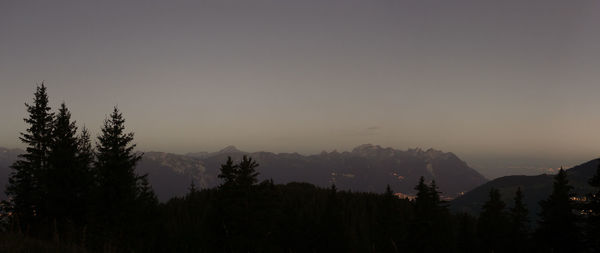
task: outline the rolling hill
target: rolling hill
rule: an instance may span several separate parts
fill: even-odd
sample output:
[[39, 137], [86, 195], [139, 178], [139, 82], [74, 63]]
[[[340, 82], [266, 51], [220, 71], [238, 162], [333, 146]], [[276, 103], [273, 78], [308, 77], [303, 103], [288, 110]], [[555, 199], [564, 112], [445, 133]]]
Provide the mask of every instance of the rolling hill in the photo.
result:
[[[461, 211], [478, 214], [483, 204], [488, 198], [488, 194], [491, 188], [499, 189], [503, 199], [507, 206], [511, 206], [513, 201], [514, 195], [519, 186], [524, 194], [524, 202], [527, 206], [529, 210], [531, 219], [535, 221], [540, 209], [538, 202], [549, 196], [552, 190], [554, 175], [543, 174], [535, 176], [526, 176], [518, 175], [501, 177], [488, 182], [457, 198], [451, 202], [451, 208], [456, 211]], [[600, 162], [599, 158], [574, 167], [567, 170], [568, 178], [570, 183], [574, 188], [575, 195], [581, 196], [586, 194], [592, 190], [587, 182], [594, 174]]]

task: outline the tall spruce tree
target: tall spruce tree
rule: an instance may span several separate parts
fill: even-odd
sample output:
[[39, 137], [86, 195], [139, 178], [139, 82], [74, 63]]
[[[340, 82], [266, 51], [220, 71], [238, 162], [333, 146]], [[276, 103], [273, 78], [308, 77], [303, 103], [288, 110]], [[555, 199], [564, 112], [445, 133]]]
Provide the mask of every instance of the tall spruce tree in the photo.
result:
[[137, 180], [136, 199], [140, 206], [142, 206], [148, 208], [153, 208], [158, 204], [158, 200], [148, 180], [147, 174], [143, 175], [139, 176], [138, 175]]
[[80, 218], [86, 220], [90, 217], [93, 205], [95, 200], [94, 191], [97, 189], [96, 172], [93, 167], [94, 166], [95, 152], [91, 142], [91, 138], [88, 130], [84, 125], [78, 137], [78, 152], [77, 156], [78, 170], [77, 172], [79, 176], [77, 187], [79, 189], [76, 198], [82, 201], [78, 205], [79, 208], [83, 209], [82, 216], [75, 218]]
[[[77, 159], [80, 164], [81, 168], [86, 171], [91, 178], [92, 181], [94, 176], [92, 169], [95, 156], [94, 150], [91, 143], [91, 138], [88, 129], [84, 126], [81, 131], [80, 135], [78, 137], [78, 159]], [[93, 184], [91, 181], [90, 184]]]
[[[240, 252], [245, 250], [257, 242], [258, 230], [258, 226], [256, 219], [260, 216], [253, 207], [261, 204], [257, 197], [260, 189], [256, 184], [258, 172], [256, 172], [257, 162], [251, 158], [244, 155], [242, 159], [238, 164], [234, 164], [232, 158], [228, 157], [226, 163], [221, 165], [221, 171], [218, 177], [222, 179], [223, 183], [219, 186], [219, 199], [217, 208], [221, 218], [221, 237], [228, 242], [221, 242], [227, 246], [227, 251]], [[263, 209], [263, 213], [269, 211]], [[268, 183], [264, 185], [268, 187]]]
[[450, 237], [448, 229], [450, 228], [446, 223], [448, 212], [447, 208], [441, 200], [435, 181], [432, 181], [431, 185], [426, 184], [423, 177], [421, 177], [418, 184], [415, 188], [417, 194], [414, 205], [415, 216], [410, 227], [409, 243], [410, 243], [413, 251], [420, 252], [438, 252], [448, 246]]
[[193, 180], [192, 178], [189, 188], [188, 186], [188, 194], [187, 192], [186, 197], [191, 197], [199, 192], [195, 185], [194, 181]]
[[399, 209], [397, 204], [399, 199], [394, 193], [390, 185], [388, 184], [383, 196], [381, 209], [376, 221], [377, 226], [375, 228], [381, 229], [378, 231], [382, 235], [373, 238], [376, 244], [381, 245], [378, 250], [389, 252], [397, 252], [398, 250], [399, 231], [402, 218], [399, 214]]
[[228, 156], [226, 163], [221, 165], [220, 173], [217, 177], [223, 180], [223, 182], [219, 187], [223, 189], [224, 188], [229, 188], [235, 185], [235, 181], [238, 173], [238, 165], [235, 164], [230, 156]]
[[96, 177], [95, 172], [93, 168], [95, 159], [95, 152], [93, 146], [92, 148], [91, 139], [88, 129], [84, 126], [81, 131], [78, 137], [78, 148], [77, 161], [79, 165], [80, 171], [83, 175], [80, 181], [83, 181], [82, 184], [87, 184], [86, 190], [89, 191], [85, 194], [90, 194], [96, 186]]
[[87, 201], [90, 185], [90, 176], [88, 168], [84, 167], [79, 156], [81, 143], [77, 135], [77, 130], [76, 123], [71, 120], [71, 115], [65, 104], [62, 103], [54, 123], [53, 137], [51, 141], [48, 161], [49, 165], [43, 178], [45, 209], [49, 219], [57, 220], [61, 223], [67, 220], [81, 222], [86, 211]]
[[127, 220], [126, 215], [134, 212], [136, 202], [135, 201], [138, 194], [138, 177], [135, 172], [136, 163], [141, 159], [141, 155], [134, 152], [135, 144], [131, 144], [134, 138], [134, 133], [125, 133], [125, 120], [116, 106], [110, 117], [106, 119], [102, 128], [102, 133], [98, 138], [96, 149], [95, 173], [98, 186], [98, 199], [96, 208], [106, 225], [110, 226], [114, 226]]
[[431, 194], [429, 186], [428, 187], [424, 180], [424, 177], [420, 177], [419, 184], [414, 188], [417, 192], [414, 204], [415, 208], [415, 213], [417, 217], [422, 216], [428, 216], [431, 212], [433, 208], [434, 201]]
[[436, 180], [432, 180], [429, 189], [430, 198], [434, 207], [436, 212], [447, 212], [447, 204], [445, 201], [441, 200], [440, 192], [435, 181]]
[[523, 195], [520, 187], [519, 186], [515, 194], [513, 206], [509, 211], [510, 226], [509, 233], [509, 239], [512, 243], [510, 248], [514, 251], [519, 252], [524, 252], [528, 251], [528, 245], [527, 245], [529, 229], [529, 225], [528, 210], [523, 202]]
[[577, 252], [580, 246], [580, 235], [579, 230], [576, 224], [577, 217], [574, 212], [575, 204], [571, 199], [572, 195], [571, 191], [573, 187], [569, 185], [567, 177], [567, 172], [561, 168], [558, 173], [554, 178], [553, 190], [551, 194], [547, 199], [540, 202], [541, 209], [539, 225], [536, 231], [536, 238], [539, 246], [546, 247], [542, 250], [557, 252]]
[[48, 159], [49, 147], [52, 141], [53, 112], [51, 113], [45, 85], [43, 83], [37, 87], [34, 96], [34, 101], [32, 105], [25, 103], [29, 117], [24, 119], [28, 127], [26, 131], [21, 134], [20, 140], [27, 145], [26, 153], [19, 156], [20, 159], [11, 166], [12, 170], [6, 192], [10, 201], [9, 208], [23, 228], [30, 227], [34, 221], [44, 215], [40, 212], [43, 205], [42, 192], [44, 191], [41, 184], [42, 176], [48, 168]]
[[396, 195], [395, 197], [394, 193], [389, 184], [387, 184], [384, 195], [387, 201], [388, 200], [396, 198]]
[[248, 188], [258, 182], [257, 178], [259, 174], [255, 169], [260, 165], [250, 157], [244, 155], [238, 166], [238, 171], [237, 175], [235, 179], [237, 185], [241, 188]]
[[504, 209], [506, 205], [501, 199], [500, 193], [498, 189], [492, 188], [489, 193], [489, 200], [482, 206], [482, 210], [479, 217], [477, 226], [478, 234], [482, 243], [482, 249], [488, 252], [498, 252], [503, 250], [507, 242], [507, 215]]

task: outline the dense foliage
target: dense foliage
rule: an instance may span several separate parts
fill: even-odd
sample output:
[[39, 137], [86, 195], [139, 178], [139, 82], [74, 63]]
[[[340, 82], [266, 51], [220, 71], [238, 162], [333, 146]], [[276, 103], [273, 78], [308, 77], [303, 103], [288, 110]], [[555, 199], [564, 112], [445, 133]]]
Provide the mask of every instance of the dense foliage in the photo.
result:
[[[537, 226], [528, 220], [528, 208], [524, 205], [521, 189], [517, 190], [511, 207], [502, 202], [499, 190], [492, 189], [479, 217], [464, 213], [452, 214], [441, 197], [435, 182], [426, 182], [422, 177], [415, 189], [417, 193], [415, 200], [399, 199], [388, 185], [384, 194], [338, 191], [336, 187], [324, 188], [301, 182], [279, 185], [270, 180], [259, 182], [260, 164], [246, 155], [239, 162], [229, 158], [221, 165], [221, 186], [211, 189], [197, 189], [192, 182], [186, 196], [172, 199], [165, 203], [158, 203], [145, 176], [136, 174], [135, 167], [142, 155], [134, 151], [133, 134], [125, 132], [125, 120], [116, 107], [104, 124], [93, 150], [88, 130], [79, 131], [67, 108], [63, 103], [56, 115], [50, 112], [45, 85], [37, 88], [33, 105], [27, 105], [29, 116], [26, 121], [30, 126], [20, 139], [28, 145], [27, 152], [14, 165], [7, 192], [11, 201], [3, 203], [0, 251], [115, 252], [561, 252], [598, 252], [598, 191], [590, 193], [586, 201], [575, 203], [563, 169], [555, 176], [554, 191], [541, 205], [540, 221]], [[600, 169], [590, 181], [590, 185], [600, 189]]]

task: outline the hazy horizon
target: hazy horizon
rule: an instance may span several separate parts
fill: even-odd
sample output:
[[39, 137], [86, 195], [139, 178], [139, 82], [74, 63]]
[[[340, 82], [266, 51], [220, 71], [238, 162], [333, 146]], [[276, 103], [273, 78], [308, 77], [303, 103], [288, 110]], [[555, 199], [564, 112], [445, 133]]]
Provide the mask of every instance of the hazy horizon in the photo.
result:
[[45, 81], [53, 109], [65, 101], [80, 126], [86, 125], [95, 137], [106, 115], [117, 105], [124, 114], [129, 130], [135, 132], [139, 149], [181, 153], [218, 150], [228, 145], [247, 151], [294, 152], [309, 154], [335, 150], [343, 151], [367, 143], [400, 149], [420, 147], [453, 152], [475, 168], [488, 171], [488, 175], [499, 174], [502, 167], [550, 167], [569, 166], [599, 157], [600, 117], [595, 116], [600, 108], [600, 71], [600, 3], [593, 1], [505, 1], [493, 3], [473, 1], [260, 1], [150, 1], [138, 2], [106, 1], [93, 3], [76, 1], [4, 1], [0, 3], [0, 117], [0, 146], [23, 148], [17, 137], [25, 128], [22, 118], [27, 116], [23, 102], [31, 102], [36, 84]]
[[[490, 180], [500, 177], [510, 175], [528, 175], [551, 174], [557, 173], [559, 168], [563, 168], [567, 169], [585, 163], [598, 157], [571, 157], [567, 158], [561, 157], [557, 158], [553, 157], [518, 155], [507, 155], [489, 154], [485, 155], [477, 154], [468, 154], [458, 153], [447, 150], [440, 150], [440, 151], [453, 153], [468, 164], [472, 168], [476, 170], [485, 177]], [[174, 152], [167, 150], [146, 150], [138, 147], [137, 151], [144, 152], [162, 152], [183, 155], [206, 152], [208, 153], [215, 152], [228, 148], [232, 146], [243, 152], [254, 153], [258, 152], [285, 153], [297, 153], [304, 156], [317, 155], [323, 152], [350, 152], [359, 144], [348, 149], [344, 149], [322, 150], [318, 152], [277, 151], [269, 150], [251, 150], [240, 148], [234, 145], [228, 145], [214, 150], [197, 150], [186, 152]], [[392, 148], [403, 151], [411, 149], [421, 149], [425, 151], [430, 148], [415, 147], [401, 148], [377, 145], [386, 148]], [[0, 148], [16, 148], [14, 147], [0, 146]], [[15, 147], [18, 149], [23, 149], [23, 147]], [[365, 143], [366, 144], [376, 145], [378, 144]]]

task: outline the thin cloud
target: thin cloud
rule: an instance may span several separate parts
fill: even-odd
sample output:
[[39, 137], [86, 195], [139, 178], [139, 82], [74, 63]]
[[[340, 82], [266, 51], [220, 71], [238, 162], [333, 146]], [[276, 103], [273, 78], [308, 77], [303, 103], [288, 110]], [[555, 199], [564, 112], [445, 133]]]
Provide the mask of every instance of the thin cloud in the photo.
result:
[[381, 127], [379, 126], [372, 126], [365, 128], [349, 133], [345, 134], [347, 136], [367, 136], [378, 135], [381, 129]]

